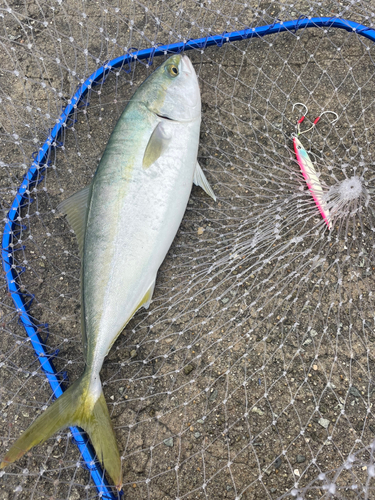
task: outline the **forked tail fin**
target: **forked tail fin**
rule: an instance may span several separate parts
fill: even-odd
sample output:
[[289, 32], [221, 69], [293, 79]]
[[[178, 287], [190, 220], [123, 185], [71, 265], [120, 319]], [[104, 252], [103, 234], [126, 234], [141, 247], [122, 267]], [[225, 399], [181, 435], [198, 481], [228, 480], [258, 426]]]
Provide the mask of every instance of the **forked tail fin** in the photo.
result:
[[28, 428], [16, 441], [4, 457], [0, 466], [1, 469], [21, 458], [31, 448], [42, 443], [58, 431], [72, 425], [76, 425], [84, 429], [89, 436], [98, 457], [116, 486], [120, 491], [122, 484], [121, 461], [105, 398], [100, 385], [100, 395], [94, 397], [88, 390], [88, 377], [83, 374], [79, 379], [41, 415]]

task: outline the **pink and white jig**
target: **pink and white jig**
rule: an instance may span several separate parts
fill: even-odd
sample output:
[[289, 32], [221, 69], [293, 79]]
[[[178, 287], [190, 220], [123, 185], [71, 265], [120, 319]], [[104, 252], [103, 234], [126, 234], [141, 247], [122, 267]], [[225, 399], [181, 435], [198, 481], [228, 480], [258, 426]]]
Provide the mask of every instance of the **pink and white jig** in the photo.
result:
[[326, 111], [314, 120], [313, 124], [310, 128], [303, 132], [300, 131], [300, 126], [308, 112], [307, 107], [301, 103], [296, 103], [293, 107], [293, 110], [296, 105], [302, 105], [306, 110], [305, 114], [301, 117], [297, 123], [297, 135], [293, 135], [293, 142], [294, 148], [298, 162], [307, 185], [320, 212], [329, 229], [332, 229], [332, 222], [330, 214], [324, 195], [323, 189], [317, 173], [309, 156], [299, 139], [298, 136], [314, 128], [315, 126], [323, 115], [323, 114], [332, 113], [336, 115], [336, 119], [332, 123], [336, 122], [338, 118], [337, 114], [331, 111]]

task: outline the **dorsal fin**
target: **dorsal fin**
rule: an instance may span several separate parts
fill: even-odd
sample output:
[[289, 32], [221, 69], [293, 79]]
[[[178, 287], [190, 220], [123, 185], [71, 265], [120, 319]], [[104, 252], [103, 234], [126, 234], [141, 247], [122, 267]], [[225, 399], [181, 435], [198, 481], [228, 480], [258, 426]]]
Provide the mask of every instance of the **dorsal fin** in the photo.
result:
[[78, 243], [81, 259], [83, 254], [84, 237], [86, 225], [86, 218], [91, 185], [89, 185], [71, 196], [62, 202], [57, 207], [58, 210], [66, 215], [69, 223], [76, 235]]

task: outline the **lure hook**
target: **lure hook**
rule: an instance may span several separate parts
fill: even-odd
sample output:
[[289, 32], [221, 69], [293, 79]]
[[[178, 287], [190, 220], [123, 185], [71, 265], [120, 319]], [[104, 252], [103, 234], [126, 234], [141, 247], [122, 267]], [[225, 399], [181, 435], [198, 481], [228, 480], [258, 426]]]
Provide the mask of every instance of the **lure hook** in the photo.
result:
[[297, 124], [297, 135], [301, 134], [300, 133], [300, 125], [304, 120], [306, 116], [308, 113], [308, 109], [306, 105], [302, 103], [298, 102], [293, 104], [292, 111], [294, 111], [294, 108], [297, 106], [301, 106], [304, 108], [305, 112], [298, 121]]
[[324, 114], [331, 114], [335, 115], [335, 119], [330, 122], [332, 126], [339, 118], [336, 112], [332, 111], [324, 111], [315, 119], [312, 126], [306, 130], [302, 132], [300, 132], [298, 123], [298, 135], [303, 134], [313, 129], [319, 121]]
[[298, 102], [293, 104], [292, 111], [294, 111], [294, 108], [297, 106], [301, 106], [305, 109], [305, 113], [303, 117], [301, 118], [305, 119], [304, 118], [308, 113], [308, 109], [306, 105], [302, 103]]
[[298, 120], [297, 125], [297, 135], [301, 135], [313, 129], [319, 121], [324, 114], [331, 114], [335, 115], [335, 118], [330, 122], [332, 126], [339, 118], [336, 112], [327, 110], [328, 111], [323, 111], [314, 121], [311, 127], [301, 132], [300, 127], [300, 125], [304, 120], [308, 112], [308, 110], [307, 106], [302, 103], [295, 103], [293, 106], [292, 111], [296, 105], [299, 105], [304, 107], [306, 111], [304, 115]]

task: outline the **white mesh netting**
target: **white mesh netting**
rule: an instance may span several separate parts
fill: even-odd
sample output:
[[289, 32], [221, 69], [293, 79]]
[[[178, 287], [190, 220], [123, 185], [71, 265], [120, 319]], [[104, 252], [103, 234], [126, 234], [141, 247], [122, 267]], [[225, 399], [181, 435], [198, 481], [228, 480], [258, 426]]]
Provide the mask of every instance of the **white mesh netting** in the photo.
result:
[[[195, 186], [180, 230], [160, 270], [150, 310], [138, 312], [107, 356], [101, 375], [123, 462], [124, 499], [155, 499], [374, 498], [374, 371], [375, 315], [373, 290], [375, 277], [373, 164], [375, 45], [361, 35], [331, 28], [315, 28], [277, 34], [189, 52], [200, 81], [203, 108], [199, 160], [218, 198], [216, 203]], [[117, 56], [148, 47], [309, 16], [339, 16], [372, 27], [374, 2], [267, 1], [246, 3], [228, 0], [180, 1], [12, 1], [0, 6], [0, 125], [1, 195], [4, 220], [28, 167], [77, 88], [96, 69]], [[30, 313], [62, 378], [72, 382], [81, 374], [84, 364], [80, 334], [79, 257], [74, 234], [55, 206], [89, 183], [112, 130], [133, 91], [164, 58], [155, 58], [153, 66], [138, 60], [110, 73], [105, 81], [91, 89], [84, 104], [78, 106], [48, 164], [25, 202], [12, 238], [12, 252], [24, 301], [31, 302]], [[52, 400], [52, 391], [21, 325], [4, 278], [0, 305], [1, 456]], [[0, 499], [97, 499], [97, 490], [67, 429], [1, 472]], [[340, 119], [332, 126], [328, 116], [300, 139], [316, 164], [335, 222], [330, 232], [318, 211], [296, 162], [291, 137], [300, 114], [291, 108], [296, 101], [308, 105], [311, 120], [327, 109], [336, 112]]]

